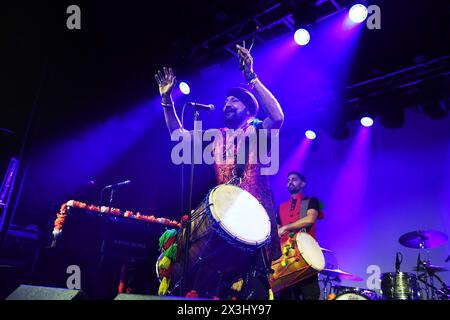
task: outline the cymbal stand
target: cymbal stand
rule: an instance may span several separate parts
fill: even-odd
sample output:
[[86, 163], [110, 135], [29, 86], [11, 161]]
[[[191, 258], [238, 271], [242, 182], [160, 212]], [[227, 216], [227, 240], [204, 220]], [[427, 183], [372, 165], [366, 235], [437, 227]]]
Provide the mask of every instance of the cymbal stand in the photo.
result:
[[[442, 299], [440, 300], [449, 300], [450, 298], [450, 292], [449, 288], [443, 280], [438, 276], [437, 276], [435, 272], [428, 270], [427, 271], [420, 275], [419, 275], [418, 279], [428, 288], [433, 292], [432, 296], [433, 300], [436, 299], [436, 292]], [[434, 286], [433, 279], [434, 278], [436, 278], [440, 283], [442, 287], [442, 289], [438, 289], [438, 288]], [[422, 277], [428, 278], [431, 280], [429, 284], [428, 281], [423, 280]]]
[[[321, 281], [323, 284], [323, 292], [324, 300], [328, 300], [328, 294], [332, 293], [332, 283], [335, 282], [339, 282], [335, 280], [337, 278], [333, 279], [329, 276], [331, 275], [327, 275], [324, 277], [322, 277]], [[329, 286], [329, 290], [328, 288]]]
[[438, 290], [436, 290], [437, 293], [441, 295], [444, 299], [442, 300], [449, 300], [450, 298], [450, 291], [448, 286], [447, 285], [437, 274], [433, 272], [432, 275], [434, 277], [438, 280], [442, 287], [442, 289]]
[[[435, 298], [434, 290], [430, 290], [430, 288], [433, 288], [433, 280], [431, 276], [430, 278], [428, 272], [425, 272], [420, 275], [418, 275], [418, 277], [425, 285], [425, 291], [427, 300], [434, 300]], [[425, 267], [430, 264], [430, 251], [425, 248], [425, 244], [424, 243], [426, 239], [423, 235], [420, 235], [421, 239], [420, 246], [421, 254], [420, 252], [419, 255], [419, 264]], [[420, 258], [422, 253], [425, 253], [426, 257], [426, 261], [424, 263]], [[423, 277], [425, 280], [423, 281], [419, 278]]]

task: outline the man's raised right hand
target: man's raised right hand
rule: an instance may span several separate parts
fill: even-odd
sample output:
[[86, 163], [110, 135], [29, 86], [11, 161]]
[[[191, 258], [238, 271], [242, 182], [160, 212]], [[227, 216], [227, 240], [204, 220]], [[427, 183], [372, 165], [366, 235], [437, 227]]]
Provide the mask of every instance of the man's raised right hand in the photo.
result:
[[155, 73], [155, 79], [159, 87], [159, 90], [161, 97], [166, 98], [170, 96], [174, 86], [175, 86], [176, 82], [176, 78], [173, 73], [172, 69], [164, 67], [162, 73], [159, 69], [156, 75]]

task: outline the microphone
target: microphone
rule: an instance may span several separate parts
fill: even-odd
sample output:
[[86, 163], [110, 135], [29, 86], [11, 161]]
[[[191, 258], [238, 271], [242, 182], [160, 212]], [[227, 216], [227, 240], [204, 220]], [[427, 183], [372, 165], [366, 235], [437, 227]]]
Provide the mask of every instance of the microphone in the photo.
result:
[[4, 136], [9, 135], [13, 135], [16, 134], [12, 131], [6, 128], [1, 128], [0, 126], [0, 133], [6, 135]]
[[93, 180], [89, 180], [91, 181], [87, 181], [82, 184], [85, 186], [90, 186], [88, 187], [95, 186], [95, 181]]
[[131, 183], [131, 180], [125, 180], [127, 181], [123, 181], [115, 184], [105, 186], [104, 189], [113, 188], [122, 186], [127, 185]]
[[194, 108], [194, 109], [201, 110], [213, 111], [215, 107], [213, 104], [209, 104], [207, 105], [194, 102], [188, 102], [185, 104]]
[[399, 273], [400, 271], [400, 266], [402, 262], [402, 258], [403, 258], [400, 252], [397, 252], [396, 255], [396, 261], [395, 263], [396, 273]]

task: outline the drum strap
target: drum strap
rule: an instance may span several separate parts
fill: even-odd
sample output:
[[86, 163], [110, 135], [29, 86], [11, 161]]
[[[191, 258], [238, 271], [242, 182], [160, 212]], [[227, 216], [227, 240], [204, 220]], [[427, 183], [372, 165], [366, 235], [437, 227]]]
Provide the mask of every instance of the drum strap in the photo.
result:
[[[307, 212], [309, 205], [309, 203], [310, 199], [303, 199], [301, 203], [300, 214], [300, 219], [303, 218], [307, 216]], [[301, 228], [300, 232], [307, 232], [306, 229], [307, 228]]]

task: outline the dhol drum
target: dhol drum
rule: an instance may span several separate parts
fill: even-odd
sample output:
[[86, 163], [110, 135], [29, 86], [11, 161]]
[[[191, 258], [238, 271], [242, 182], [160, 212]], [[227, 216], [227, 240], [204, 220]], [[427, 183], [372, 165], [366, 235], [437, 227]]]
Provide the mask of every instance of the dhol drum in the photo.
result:
[[392, 272], [390, 273], [383, 273], [381, 277], [381, 287], [383, 298], [387, 300], [420, 300], [420, 289], [418, 285], [417, 277], [413, 273], [397, 272]]
[[331, 300], [380, 300], [381, 298], [376, 292], [368, 289], [351, 287], [343, 286], [335, 285], [337, 286], [333, 286], [333, 294], [335, 297]]
[[308, 234], [303, 232], [299, 232], [287, 240], [282, 244], [283, 256], [272, 263], [272, 268], [274, 272], [270, 277], [270, 282], [272, 289], [275, 293], [293, 285], [311, 276], [316, 274], [325, 267], [325, 260], [321, 248], [314, 238]]
[[[189, 268], [185, 286], [189, 290], [193, 289], [202, 294], [210, 294], [219, 287], [232, 283], [244, 275], [248, 270], [249, 265], [258, 250], [269, 242], [271, 226], [269, 217], [265, 209], [255, 197], [248, 192], [237, 186], [224, 184], [211, 189], [207, 196], [191, 215], [191, 231], [188, 261]], [[179, 234], [181, 256], [178, 263], [174, 264], [172, 275], [174, 284], [181, 279], [183, 261], [185, 228]]]

